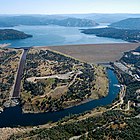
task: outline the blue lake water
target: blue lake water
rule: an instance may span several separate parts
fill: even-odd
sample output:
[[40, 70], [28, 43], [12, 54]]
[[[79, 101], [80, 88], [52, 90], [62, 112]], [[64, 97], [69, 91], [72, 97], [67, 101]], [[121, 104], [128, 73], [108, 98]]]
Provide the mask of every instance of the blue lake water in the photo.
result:
[[109, 91], [108, 95], [104, 98], [98, 99], [100, 100], [95, 100], [85, 103], [81, 105], [75, 106], [70, 108], [55, 112], [40, 113], [36, 114], [30, 113], [22, 113], [22, 109], [18, 106], [9, 108], [6, 108], [0, 115], [0, 127], [11, 127], [20, 125], [21, 126], [32, 126], [39, 125], [47, 123], [49, 121], [57, 121], [62, 118], [71, 114], [78, 114], [92, 109], [99, 106], [104, 106], [112, 103], [112, 102], [117, 96], [120, 90], [120, 88], [114, 85], [118, 84], [118, 82], [117, 78], [113, 70], [108, 69], [107, 71], [109, 82]]
[[[23, 31], [26, 33], [34, 35], [32, 36], [34, 37], [20, 40], [14, 40], [0, 41], [0, 44], [5, 43], [12, 43], [11, 47], [17, 47], [44, 46], [65, 45], [76, 44], [89, 44], [110, 43], [126, 43], [125, 41], [117, 39], [105, 38], [101, 37], [97, 37], [94, 35], [86, 35], [81, 33], [79, 29], [81, 29], [82, 28], [70, 27], [50, 26], [18, 26], [11, 28], [18, 30]], [[119, 88], [113, 85], [118, 84], [118, 81], [115, 74], [112, 70], [108, 69], [107, 71], [109, 80], [109, 92], [107, 96], [107, 97], [98, 100], [94, 100], [71, 108], [55, 112], [40, 113], [36, 114], [30, 113], [22, 113], [22, 110], [20, 106], [13, 107], [7, 108], [0, 114], [0, 127], [10, 127], [21, 125], [19, 126], [39, 125], [47, 123], [49, 121], [56, 121], [70, 114], [78, 114], [92, 109], [96, 107], [111, 104], [114, 99], [118, 95], [120, 88]], [[106, 27], [106, 25], [102, 25], [93, 28], [99, 28]]]
[[[109, 43], [126, 43], [125, 41], [118, 39], [106, 38], [102, 37], [98, 37], [94, 35], [87, 35], [80, 32], [82, 31], [78, 30], [83, 28], [72, 27], [52, 26], [25, 26], [21, 25], [21, 26], [12, 27], [9, 29], [15, 29], [33, 35], [33, 36], [34, 37], [25, 39], [17, 40], [12, 40], [0, 41], [0, 44], [5, 43], [11, 43], [11, 47], [35, 46], [48, 46], [61, 45], [80, 44], [90, 44]], [[107, 27], [107, 24], [102, 24], [100, 25], [92, 28], [100, 28]], [[87, 27], [84, 28], [83, 29], [84, 29]]]

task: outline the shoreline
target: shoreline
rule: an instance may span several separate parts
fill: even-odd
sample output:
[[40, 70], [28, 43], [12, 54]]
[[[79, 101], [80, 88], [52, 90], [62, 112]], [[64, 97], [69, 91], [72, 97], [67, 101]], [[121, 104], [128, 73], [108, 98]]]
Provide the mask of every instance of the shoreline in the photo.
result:
[[59, 45], [54, 45], [48, 46], [50, 45], [46, 46], [48, 45], [38, 46], [33, 46], [33, 48], [44, 48], [57, 47], [66, 47], [79, 46], [88, 46], [86, 45], [91, 46], [96, 45], [100, 46], [105, 45], [122, 45], [131, 44], [131, 45], [135, 44], [139, 44], [140, 46], [140, 41], [139, 43], [133, 42], [125, 42], [127, 43], [123, 42], [125, 43], [97, 43], [93, 44], [95, 43], [90, 44], [86, 43], [88, 44], [73, 44]]
[[[10, 114], [12, 110], [13, 112], [15, 111], [20, 113], [18, 114], [17, 112], [15, 116], [13, 113], [12, 117], [16, 117], [17, 115], [21, 115], [21, 119], [23, 119], [22, 121], [18, 121], [18, 123], [16, 119], [13, 123], [12, 121], [12, 125], [9, 124], [11, 123], [6, 124], [2, 123], [2, 119], [1, 122], [1, 129], [4, 125], [4, 127], [12, 126], [13, 125], [22, 127], [26, 126], [30, 126], [32, 123], [32, 126], [38, 125], [42, 125], [46, 123], [47, 122], [52, 121], [56, 122], [61, 119], [59, 118], [64, 118], [64, 117], [69, 115], [70, 114], [78, 114], [84, 112], [89, 111], [97, 107], [104, 106], [112, 103], [113, 99], [118, 95], [119, 90], [120, 89], [116, 88], [116, 92], [115, 97], [112, 90], [108, 90], [111, 92], [108, 95], [108, 96], [101, 98], [98, 100], [90, 100], [92, 101], [86, 100], [88, 101], [86, 104], [86, 102], [80, 105], [75, 106], [70, 108], [64, 109], [60, 111], [50, 112], [36, 113], [28, 113], [26, 114], [22, 113], [22, 110], [19, 105], [15, 107], [9, 108], [6, 109], [6, 114], [3, 112], [2, 116], [9, 116], [9, 112]], [[114, 74], [113, 77], [109, 77], [114, 73], [113, 71], [109, 71], [108, 76], [110, 80], [115, 80], [113, 79], [117, 77]], [[113, 84], [109, 85], [112, 87], [114, 82], [114, 85], [117, 81], [116, 80], [111, 82]], [[9, 123], [10, 119], [11, 118], [6, 118], [9, 120], [7, 120]], [[43, 121], [41, 118], [43, 117], [45, 117]], [[36, 122], [32, 121], [34, 120], [38, 121]], [[103, 102], [105, 100], [108, 102]], [[32, 117], [33, 119], [29, 118]], [[23, 124], [27, 123], [26, 124], [26, 125]], [[111, 96], [111, 101], [110, 99]], [[39, 120], [39, 124], [38, 122]]]
[[36, 114], [40, 113], [55, 112], [60, 111], [74, 107], [87, 103], [94, 100], [99, 100], [108, 96], [109, 92], [109, 79], [108, 75], [107, 70], [111, 68], [105, 68], [105, 76], [108, 82], [107, 83], [105, 91], [105, 94], [100, 97], [99, 96], [94, 98], [90, 97], [86, 99], [85, 99], [82, 101], [77, 101], [75, 102], [71, 105], [67, 106], [62, 109], [58, 110], [60, 109], [52, 111], [47, 110], [44, 112], [37, 112], [27, 111], [23, 109], [25, 108], [22, 108], [23, 113], [31, 113]]
[[0, 48], [6, 48], [12, 44], [10, 43], [3, 43], [5, 44], [0, 44]]

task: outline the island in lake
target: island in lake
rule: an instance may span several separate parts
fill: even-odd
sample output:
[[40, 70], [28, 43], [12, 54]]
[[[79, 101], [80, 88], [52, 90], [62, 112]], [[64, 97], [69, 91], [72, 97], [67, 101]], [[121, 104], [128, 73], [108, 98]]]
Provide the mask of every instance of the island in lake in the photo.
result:
[[31, 37], [33, 36], [28, 34], [27, 34], [21, 31], [19, 31], [12, 29], [0, 29], [0, 40], [12, 40], [21, 39], [25, 39]]

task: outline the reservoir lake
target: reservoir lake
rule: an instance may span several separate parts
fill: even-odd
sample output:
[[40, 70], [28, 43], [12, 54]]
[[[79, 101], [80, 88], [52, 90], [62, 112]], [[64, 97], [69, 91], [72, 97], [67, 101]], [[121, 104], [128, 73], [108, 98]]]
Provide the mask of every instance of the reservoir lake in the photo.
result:
[[[11, 43], [11, 46], [9, 47], [21, 47], [41, 46], [55, 46], [64, 45], [83, 44], [91, 44], [110, 43], [125, 43], [127, 42], [119, 39], [115, 39], [102, 37], [98, 37], [94, 35], [88, 35], [81, 33], [80, 29], [97, 28], [102, 28], [107, 27], [108, 24], [100, 24], [99, 26], [93, 27], [82, 27], [84, 28], [76, 27], [67, 27], [48, 25], [50, 26], [23, 26], [23, 25], [12, 27], [8, 27], [8, 29], [13, 29], [25, 32], [25, 33], [33, 35], [33, 37], [19, 40], [10, 40], [0, 41], [0, 44], [7, 43]], [[6, 28], [2, 28], [0, 29], [4, 29]]]
[[[0, 44], [7, 43], [11, 43], [10, 47], [15, 48], [23, 47], [40, 46], [50, 46], [80, 44], [90, 44], [111, 43], [128, 43], [124, 41], [119, 39], [114, 39], [101, 37], [97, 37], [94, 35], [88, 35], [81, 33], [80, 29], [87, 29], [87, 27], [83, 28], [73, 27], [49, 26], [26, 26], [20, 25], [22, 26], [18, 26], [9, 28], [10, 29], [14, 29], [25, 32], [25, 33], [33, 35], [33, 36], [34, 37], [25, 39], [17, 40], [12, 40], [0, 41]], [[83, 104], [59, 111], [54, 112], [38, 113], [37, 114], [31, 113], [23, 113], [21, 107], [19, 106], [7, 108], [1, 113], [0, 114], [0, 127], [5, 127], [24, 126], [34, 126], [44, 124], [50, 121], [57, 121], [71, 114], [77, 114], [82, 113], [86, 111], [88, 111], [96, 107], [103, 106], [107, 105], [112, 103], [112, 102], [117, 96], [120, 90], [120, 88], [116, 86], [115, 85], [119, 84], [116, 76], [113, 70], [109, 69], [108, 68], [107, 72], [109, 80], [109, 90], [108, 95], [104, 98], [99, 99], [97, 100], [93, 100]], [[100, 28], [107, 27], [107, 24], [101, 24], [101, 25], [91, 28]]]

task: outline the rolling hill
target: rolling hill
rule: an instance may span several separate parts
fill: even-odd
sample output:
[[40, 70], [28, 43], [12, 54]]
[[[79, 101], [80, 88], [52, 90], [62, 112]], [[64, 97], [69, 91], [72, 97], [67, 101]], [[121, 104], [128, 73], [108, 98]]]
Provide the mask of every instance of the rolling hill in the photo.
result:
[[0, 29], [0, 40], [11, 40], [20, 39], [24, 39], [30, 37], [32, 37], [32, 35], [26, 34], [23, 32], [12, 29]]
[[118, 22], [113, 23], [109, 26], [111, 27], [125, 29], [135, 29], [140, 30], [140, 18], [127, 18], [129, 19], [122, 20]]
[[110, 28], [104, 28], [90, 29], [86, 29], [82, 30], [82, 33], [89, 34], [94, 34], [99, 37], [106, 37], [110, 38], [121, 39], [125, 41], [132, 42], [140, 42], [140, 30], [136, 30], [120, 29], [112, 28], [108, 27]]
[[11, 27], [21, 25], [56, 25], [70, 27], [91, 27], [99, 25], [94, 21], [89, 19], [72, 18], [57, 16], [53, 15], [55, 16], [48, 15], [42, 16], [44, 15], [23, 15], [21, 16], [0, 16], [0, 27]]

